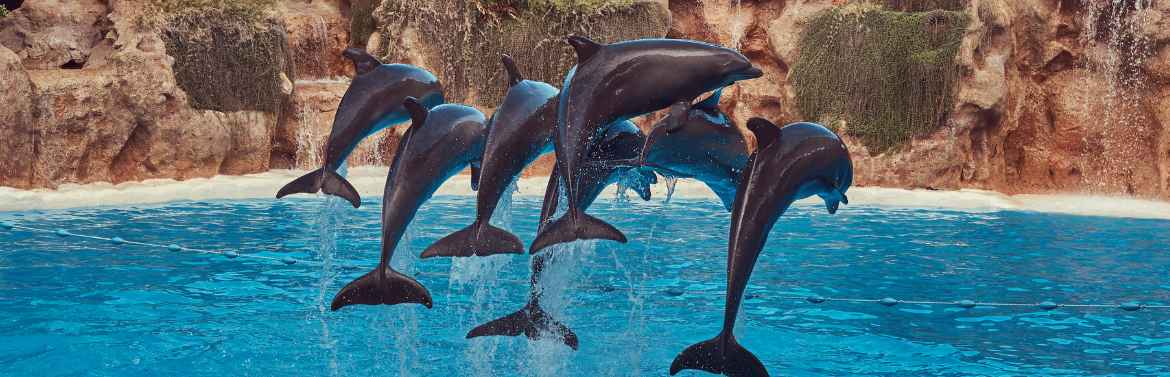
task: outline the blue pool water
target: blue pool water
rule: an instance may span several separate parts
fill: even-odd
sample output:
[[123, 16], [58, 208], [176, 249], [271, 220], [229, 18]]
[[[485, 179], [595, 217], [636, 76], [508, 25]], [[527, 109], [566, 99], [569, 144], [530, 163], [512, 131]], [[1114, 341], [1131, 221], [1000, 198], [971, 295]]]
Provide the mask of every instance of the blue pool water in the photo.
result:
[[[591, 210], [624, 230], [631, 242], [579, 244], [556, 251], [576, 263], [553, 272], [549, 289], [565, 294], [545, 303], [581, 336], [576, 353], [553, 341], [529, 342], [526, 338], [463, 338], [474, 325], [520, 308], [527, 293], [528, 256], [502, 256], [473, 260], [417, 260], [415, 256], [429, 243], [471, 222], [474, 210], [472, 197], [433, 198], [414, 221], [408, 246], [399, 250], [395, 264], [418, 275], [436, 299], [433, 310], [417, 306], [348, 307], [336, 313], [324, 309], [338, 288], [376, 264], [379, 247], [379, 204], [369, 200], [359, 211], [340, 207], [332, 218], [324, 199], [188, 202], [148, 206], [0, 213], [0, 219], [28, 226], [191, 247], [237, 249], [241, 252], [331, 262], [332, 266], [237, 259], [13, 230], [0, 230], [0, 376], [125, 375], [220, 376], [383, 375], [420, 376], [592, 376], [665, 375], [674, 356], [686, 346], [717, 334], [722, 318], [728, 216], [714, 200], [686, 200], [619, 203], [603, 198]], [[763, 360], [773, 375], [946, 375], [1170, 375], [1170, 310], [990, 308], [834, 303], [815, 305], [783, 296], [810, 296], [1019, 302], [1170, 303], [1170, 222], [1012, 212], [977, 213], [850, 206], [831, 217], [819, 206], [797, 206], [778, 222], [750, 285], [737, 337]], [[512, 227], [527, 243], [533, 236], [539, 199], [524, 197], [514, 201]]]

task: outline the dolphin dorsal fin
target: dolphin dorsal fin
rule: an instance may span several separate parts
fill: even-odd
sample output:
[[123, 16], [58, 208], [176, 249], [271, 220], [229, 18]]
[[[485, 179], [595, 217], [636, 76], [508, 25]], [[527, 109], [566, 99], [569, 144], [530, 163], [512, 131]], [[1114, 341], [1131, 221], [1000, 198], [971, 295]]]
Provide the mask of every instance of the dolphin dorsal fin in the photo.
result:
[[403, 105], [411, 116], [412, 121], [411, 128], [416, 128], [422, 126], [425, 122], [430, 111], [414, 97], [408, 97], [404, 100]]
[[771, 122], [762, 118], [752, 118], [748, 121], [747, 126], [753, 133], [756, 137], [757, 141], [757, 150], [762, 150], [780, 140], [781, 136], [781, 129]]
[[587, 61], [599, 51], [604, 46], [593, 41], [585, 37], [576, 35], [572, 35], [567, 38], [567, 42], [575, 49], [578, 59], [578, 64], [582, 64]]
[[505, 54], [501, 56], [501, 60], [504, 67], [508, 75], [509, 82], [508, 86], [510, 87], [522, 82], [524, 78], [517, 67], [513, 59]]
[[709, 97], [694, 105], [693, 107], [699, 109], [710, 111], [718, 110], [718, 107], [724, 88], [720, 88], [712, 93]]
[[363, 49], [357, 48], [350, 48], [343, 52], [343, 55], [351, 60], [355, 68], [355, 72], [359, 75], [368, 73], [383, 64], [376, 58]]
[[689, 116], [689, 103], [684, 101], [674, 103], [669, 109], [669, 112], [667, 116], [667, 123], [665, 128], [668, 133], [672, 133], [677, 131], [682, 128], [687, 121]]

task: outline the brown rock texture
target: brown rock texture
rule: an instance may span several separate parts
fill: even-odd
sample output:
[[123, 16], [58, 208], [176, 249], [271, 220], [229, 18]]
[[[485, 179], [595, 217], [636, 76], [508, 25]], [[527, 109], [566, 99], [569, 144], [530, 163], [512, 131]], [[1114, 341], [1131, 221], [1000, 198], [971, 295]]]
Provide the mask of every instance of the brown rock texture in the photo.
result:
[[[0, 111], [0, 185], [24, 188], [51, 187], [64, 183], [196, 177], [318, 165], [335, 111], [354, 69], [339, 53], [349, 45], [363, 45], [386, 61], [420, 65], [438, 74], [448, 89], [448, 100], [472, 104], [490, 114], [504, 89], [498, 54], [512, 54], [529, 77], [558, 85], [574, 56], [561, 40], [567, 33], [583, 33], [604, 41], [656, 36], [702, 40], [737, 48], [765, 71], [765, 77], [727, 88], [722, 106], [739, 125], [755, 115], [780, 123], [808, 120], [799, 110], [790, 74], [801, 59], [800, 41], [812, 19], [835, 7], [882, 6], [892, 10], [919, 12], [942, 6], [965, 13], [969, 20], [955, 63], [961, 73], [952, 109], [935, 130], [878, 154], [849, 133], [849, 124], [839, 124], [854, 155], [857, 184], [918, 188], [979, 188], [1015, 193], [1079, 192], [1170, 199], [1170, 1], [1116, 3], [1110, 0], [784, 0], [646, 0], [602, 14], [536, 14], [514, 9], [481, 9], [464, 0], [437, 2], [417, 0], [281, 0], [252, 21], [205, 12], [176, 16], [150, 14], [149, 0], [30, 1], [0, 22], [0, 98], [6, 105]], [[350, 159], [351, 165], [387, 164], [402, 130], [400, 126], [369, 138]], [[547, 174], [552, 158], [544, 158], [525, 174]], [[662, 114], [652, 114], [636, 122], [646, 129]]]

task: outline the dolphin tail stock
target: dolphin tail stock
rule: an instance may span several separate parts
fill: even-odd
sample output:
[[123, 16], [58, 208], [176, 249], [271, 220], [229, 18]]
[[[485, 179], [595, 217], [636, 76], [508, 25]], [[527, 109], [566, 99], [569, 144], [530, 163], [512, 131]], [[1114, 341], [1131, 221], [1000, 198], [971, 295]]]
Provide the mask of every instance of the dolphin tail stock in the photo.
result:
[[341, 289], [331, 302], [331, 310], [335, 311], [345, 306], [358, 304], [365, 305], [392, 305], [404, 303], [417, 303], [432, 308], [432, 299], [428, 290], [416, 280], [394, 270], [387, 265], [380, 264], [376, 269], [351, 282]]
[[737, 342], [733, 335], [721, 333], [715, 338], [690, 346], [677, 356], [671, 364], [670, 375], [674, 375], [682, 370], [689, 369], [701, 370], [716, 374], [721, 374], [731, 377], [766, 377], [770, 375], [757, 357]]
[[539, 339], [542, 330], [547, 330], [558, 336], [563, 343], [574, 350], [578, 350], [579, 345], [577, 336], [572, 330], [562, 323], [556, 320], [539, 306], [537, 302], [531, 301], [524, 308], [518, 311], [476, 327], [467, 334], [466, 339], [485, 336], [518, 336], [523, 334], [530, 339], [535, 340]]
[[356, 208], [361, 206], [360, 196], [355, 188], [343, 177], [335, 172], [324, 169], [317, 169], [298, 178], [282, 187], [275, 196], [279, 199], [292, 194], [305, 193], [316, 193], [322, 191], [326, 193], [344, 198]]
[[520, 239], [509, 231], [487, 224], [477, 222], [445, 237], [426, 248], [420, 257], [425, 259], [438, 256], [449, 257], [460, 257], [485, 256], [508, 253], [515, 254], [523, 254], [524, 246]]
[[628, 239], [620, 230], [602, 220], [587, 214], [582, 211], [569, 209], [571, 210], [560, 218], [550, 223], [540, 231], [530, 248], [530, 252], [534, 253], [552, 245], [587, 239], [603, 239], [626, 243]]

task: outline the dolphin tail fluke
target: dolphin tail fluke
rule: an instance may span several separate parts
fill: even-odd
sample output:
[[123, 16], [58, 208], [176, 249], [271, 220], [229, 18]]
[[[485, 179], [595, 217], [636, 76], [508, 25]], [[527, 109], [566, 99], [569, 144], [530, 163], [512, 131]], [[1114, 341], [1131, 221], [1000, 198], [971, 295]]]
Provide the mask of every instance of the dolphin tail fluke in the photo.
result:
[[578, 350], [578, 339], [575, 333], [562, 323], [555, 320], [536, 303], [530, 302], [527, 306], [519, 311], [481, 325], [471, 330], [467, 335], [467, 339], [484, 336], [515, 336], [524, 335], [530, 339], [535, 340], [540, 338], [542, 330], [546, 330], [558, 336], [563, 343], [574, 350]]
[[428, 290], [417, 281], [388, 267], [380, 265], [378, 268], [346, 285], [334, 298], [331, 304], [331, 310], [335, 311], [345, 306], [358, 304], [363, 305], [392, 305], [404, 303], [415, 303], [424, 305], [428, 308], [432, 308], [432, 299]]
[[530, 249], [533, 253], [552, 245], [578, 240], [593, 239], [603, 239], [626, 243], [627, 239], [621, 231], [602, 220], [584, 213], [575, 214], [571, 212], [548, 224], [537, 236]]
[[485, 256], [499, 254], [522, 254], [525, 249], [520, 239], [509, 231], [487, 224], [476, 223], [443, 238], [433, 244], [422, 253], [421, 258], [429, 258], [438, 256], [451, 257]]
[[329, 171], [325, 171], [321, 185], [322, 191], [328, 194], [338, 196], [347, 200], [355, 208], [360, 207], [361, 201], [360, 196], [355, 188], [343, 177], [335, 172]]
[[317, 169], [302, 176], [287, 184], [280, 189], [276, 195], [278, 199], [289, 195], [302, 193], [311, 194], [323, 191], [326, 193], [344, 198], [348, 201], [356, 208], [360, 206], [360, 197], [357, 191], [346, 179], [335, 172], [322, 169]]
[[670, 369], [670, 374], [674, 375], [685, 369], [703, 370], [715, 374], [721, 374], [732, 377], [765, 377], [769, 374], [757, 357], [737, 342], [733, 336], [721, 334], [713, 339], [690, 346], [675, 358]]
[[279, 199], [289, 195], [305, 193], [310, 194], [319, 192], [321, 187], [321, 175], [324, 169], [317, 169], [302, 176], [283, 186], [276, 194], [276, 198]]

